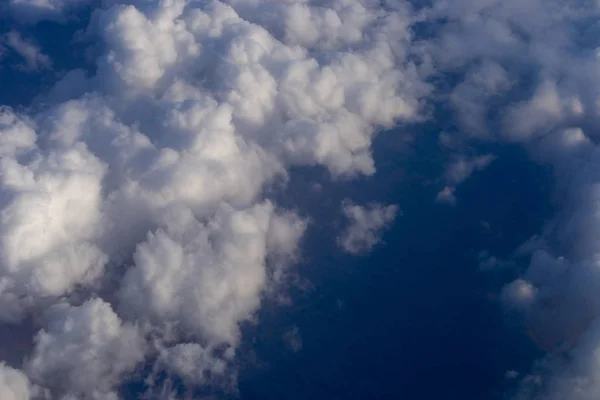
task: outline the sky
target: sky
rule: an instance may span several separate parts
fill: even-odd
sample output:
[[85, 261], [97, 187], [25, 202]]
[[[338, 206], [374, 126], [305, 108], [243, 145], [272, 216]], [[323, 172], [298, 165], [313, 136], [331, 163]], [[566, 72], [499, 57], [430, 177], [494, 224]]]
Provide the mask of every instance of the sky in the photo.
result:
[[600, 115], [599, 2], [592, 0], [6, 0], [0, 3], [0, 399], [13, 400], [361, 399], [592, 400], [600, 399], [600, 250], [600, 159], [595, 139]]

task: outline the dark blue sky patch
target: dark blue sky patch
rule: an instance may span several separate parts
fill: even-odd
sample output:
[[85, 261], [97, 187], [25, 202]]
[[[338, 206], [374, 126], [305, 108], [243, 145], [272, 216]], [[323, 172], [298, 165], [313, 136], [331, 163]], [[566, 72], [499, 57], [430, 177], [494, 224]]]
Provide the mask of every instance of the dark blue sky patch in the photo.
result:
[[[505, 321], [497, 296], [502, 285], [518, 276], [518, 270], [488, 275], [478, 270], [477, 251], [486, 250], [499, 257], [510, 257], [515, 248], [539, 231], [553, 210], [547, 202], [551, 186], [548, 171], [531, 163], [524, 151], [513, 147], [497, 147], [498, 160], [459, 187], [457, 208], [434, 205], [435, 189], [424, 183], [439, 176], [439, 163], [420, 158], [418, 150], [427, 144], [417, 140], [412, 149], [395, 150], [382, 144], [394, 138], [391, 131], [376, 147], [388, 164], [379, 167], [375, 179], [367, 179], [359, 186], [348, 185], [346, 194], [340, 187], [314, 195], [314, 202], [306, 200], [319, 219], [336, 214], [330, 209], [345, 195], [367, 201], [399, 204], [404, 213], [384, 237], [385, 244], [369, 256], [357, 259], [340, 254], [334, 240], [336, 218], [329, 219], [329, 228], [310, 231], [305, 244], [311, 257], [298, 269], [313, 285], [311, 290], [297, 292], [290, 307], [265, 307], [260, 315], [261, 325], [247, 328], [248, 352], [257, 360], [242, 371], [240, 386], [242, 399], [306, 398], [325, 399], [399, 398], [500, 399], [508, 383], [504, 376], [507, 370], [528, 371], [532, 361], [540, 354], [518, 324]], [[298, 325], [304, 347], [297, 354], [287, 349], [281, 337], [293, 325]], [[306, 173], [296, 179], [293, 175], [290, 187], [306, 185]], [[407, 179], [406, 173], [420, 178]]]

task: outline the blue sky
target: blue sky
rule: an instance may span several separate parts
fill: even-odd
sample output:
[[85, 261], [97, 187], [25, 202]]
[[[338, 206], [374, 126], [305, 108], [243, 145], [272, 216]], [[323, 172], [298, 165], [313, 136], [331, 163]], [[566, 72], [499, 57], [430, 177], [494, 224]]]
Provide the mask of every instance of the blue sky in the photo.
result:
[[[381, 168], [379, 182], [370, 182], [356, 196], [403, 204], [403, 215], [385, 237], [385, 245], [359, 260], [335, 254], [335, 248], [322, 249], [303, 270], [316, 287], [295, 299], [291, 310], [269, 309], [258, 328], [258, 344], [251, 346], [266, 365], [256, 371], [253, 364], [242, 377], [240, 385], [243, 398], [361, 398], [372, 396], [391, 399], [405, 396], [409, 398], [501, 399], [515, 384], [504, 376], [508, 370], [528, 371], [539, 352], [516, 323], [506, 316], [493, 296], [511, 277], [511, 272], [488, 274], [479, 271], [477, 253], [482, 249], [506, 257], [533, 232], [537, 232], [551, 213], [550, 205], [543, 206], [551, 185], [544, 170], [530, 164], [522, 151], [506, 148], [498, 162], [465, 184], [460, 193], [461, 201], [456, 208], [440, 207], [434, 203], [435, 193], [419, 180], [396, 182], [393, 192], [385, 189], [401, 167], [435, 180], [435, 165], [419, 162], [418, 154], [402, 154], [404, 159], [392, 168]], [[302, 335], [302, 350], [293, 353], [279, 337], [291, 326], [297, 326]], [[315, 247], [326, 240], [316, 233], [317, 238], [308, 241]], [[507, 187], [522, 194], [516, 199], [507, 194]], [[352, 187], [332, 189], [336, 192], [353, 191]], [[481, 221], [488, 221], [490, 228], [483, 227]]]
[[359, 0], [281, 1], [277, 0], [9, 0], [0, 7], [0, 396], [3, 400], [256, 399], [386, 399], [595, 400], [600, 394], [596, 378], [600, 366], [593, 356], [600, 346], [600, 281], [598, 213], [600, 159], [596, 150], [599, 95], [597, 40], [600, 6], [592, 1], [536, 0], [385, 1]]

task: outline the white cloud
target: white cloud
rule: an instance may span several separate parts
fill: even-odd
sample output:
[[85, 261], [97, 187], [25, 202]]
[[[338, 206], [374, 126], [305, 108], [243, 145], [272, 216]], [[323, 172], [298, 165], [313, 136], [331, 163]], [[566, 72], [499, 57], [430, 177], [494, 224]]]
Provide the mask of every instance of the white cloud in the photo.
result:
[[349, 201], [345, 201], [342, 206], [343, 213], [347, 220], [347, 225], [345, 230], [342, 235], [338, 237], [338, 242], [344, 251], [352, 254], [356, 254], [370, 250], [382, 240], [382, 235], [383, 231], [390, 227], [398, 212], [398, 206], [394, 205], [390, 205], [370, 204], [366, 206], [355, 205]]
[[[454, 206], [457, 201], [455, 194], [456, 186], [468, 179], [474, 172], [483, 170], [489, 166], [497, 157], [490, 154], [480, 156], [472, 157], [461, 155], [454, 155], [452, 162], [447, 165], [444, 174], [443, 178], [446, 184], [443, 189], [438, 192], [435, 199], [436, 203]], [[446, 146], [451, 139], [446, 135], [439, 135], [442, 141], [442, 145]]]
[[42, 20], [48, 20], [65, 22], [70, 14], [87, 5], [91, 4], [95, 0], [7, 0], [3, 7], [7, 10], [21, 23], [34, 24]]
[[[323, 164], [335, 175], [374, 172], [369, 146], [375, 129], [380, 126], [392, 126], [396, 120], [413, 120], [420, 117], [420, 98], [429, 91], [407, 59], [408, 19], [405, 12], [391, 13], [385, 21], [376, 19], [382, 10], [378, 7], [363, 8], [364, 18], [349, 18], [364, 34], [379, 35], [388, 40], [374, 42], [362, 40], [356, 43], [352, 52], [345, 51], [347, 43], [335, 41], [324, 49], [310, 51], [271, 33], [276, 27], [257, 25], [245, 20], [246, 16], [252, 21], [259, 16], [263, 6], [249, 2], [233, 2], [230, 6], [216, 1], [203, 8], [191, 8], [181, 16], [183, 2], [172, 2], [170, 6], [137, 8], [130, 6], [115, 7], [99, 15], [90, 31], [103, 37], [110, 48], [99, 61], [99, 71], [96, 81], [104, 90], [126, 92], [128, 96], [146, 91], [166, 89], [178, 97], [178, 102], [198, 90], [175, 79], [183, 73], [198, 76], [211, 92], [219, 95], [214, 100], [231, 109], [231, 124], [245, 140], [259, 143], [267, 150], [284, 158], [286, 163]], [[283, 21], [300, 6], [283, 5], [275, 1], [269, 15], [282, 14], [276, 23]], [[316, 12], [334, 16], [355, 8], [333, 8], [309, 7]], [[278, 131], [278, 135], [261, 135], [265, 130]]]
[[0, 224], [2, 230], [0, 245], [2, 249], [1, 264], [3, 275], [0, 296], [3, 311], [0, 318], [11, 320], [20, 318], [24, 308], [32, 299], [48, 296], [58, 296], [67, 292], [76, 284], [91, 283], [102, 274], [107, 257], [93, 242], [99, 236], [98, 227], [101, 222], [101, 183], [106, 167], [80, 144], [71, 149], [51, 153], [46, 156], [32, 154], [31, 162], [26, 165], [19, 164], [17, 160], [7, 157], [0, 162], [0, 184], [3, 195], [3, 200]]
[[20, 371], [12, 368], [3, 363], [0, 363], [0, 397], [4, 400], [29, 400], [32, 393], [29, 381], [26, 375], [25, 375]]
[[[384, 10], [378, 1], [347, 1], [296, 2], [237, 0], [226, 1], [150, 0], [8, 0], [1, 7], [22, 24], [46, 20], [65, 22], [90, 6], [95, 8], [82, 37], [94, 46], [95, 69], [70, 71], [52, 88], [38, 97], [42, 106], [16, 111], [2, 108], [0, 118], [0, 319], [16, 323], [29, 317], [42, 326], [24, 370], [31, 381], [49, 390], [53, 398], [118, 399], [118, 385], [144, 359], [151, 360], [157, 373], [165, 370], [184, 379], [189, 386], [211, 383], [206, 374], [229, 379], [241, 339], [240, 325], [254, 321], [264, 297], [277, 292], [288, 275], [288, 266], [299, 258], [299, 245], [308, 222], [294, 211], [281, 209], [264, 197], [265, 188], [277, 180], [285, 181], [294, 166], [322, 166], [335, 178], [375, 173], [371, 147], [377, 131], [425, 118], [423, 101], [432, 89], [411, 55], [411, 7], [405, 2]], [[352, 225], [342, 245], [353, 250], [371, 248], [396, 215], [396, 206], [374, 206], [352, 214]], [[19, 54], [31, 71], [51, 67], [51, 61], [29, 37], [13, 31], [6, 36], [6, 45]]]
[[[297, 240], [304, 230], [293, 215], [277, 215], [271, 203], [263, 203], [246, 210], [237, 210], [224, 204], [206, 224], [198, 221], [189, 210], [174, 209], [167, 217], [164, 228], [148, 235], [147, 240], [139, 245], [134, 255], [135, 266], [128, 271], [123, 281], [120, 297], [121, 307], [126, 315], [141, 320], [148, 320], [160, 325], [174, 325], [191, 337], [215, 346], [224, 344], [236, 347], [240, 340], [239, 323], [245, 320], [250, 320], [260, 304], [261, 296], [269, 281], [269, 271], [266, 264], [269, 252], [294, 252]], [[293, 234], [287, 236], [288, 242], [269, 240], [272, 226], [280, 228], [284, 224], [288, 225], [285, 229], [297, 229]]]
[[160, 354], [159, 361], [159, 365], [165, 366], [167, 370], [175, 374], [192, 386], [199, 385], [204, 385], [217, 382], [225, 377], [228, 367], [228, 360], [214, 355], [215, 349], [206, 348], [196, 343], [181, 343], [169, 348], [163, 349]]
[[471, 158], [467, 158], [462, 156], [459, 156], [448, 165], [444, 177], [446, 182], [450, 185], [454, 186], [460, 184], [472, 175], [476, 171], [480, 171], [488, 167], [496, 158], [495, 156], [489, 154], [487, 155], [479, 156]]
[[102, 274], [107, 257], [95, 244], [101, 219], [101, 183], [106, 167], [80, 144], [71, 149], [53, 152], [44, 156], [36, 152], [31, 153], [30, 162], [25, 165], [10, 157], [4, 158], [0, 164], [0, 184], [3, 196], [0, 245], [2, 249], [1, 268], [3, 273], [0, 297], [3, 310], [0, 318], [10, 320], [19, 319], [28, 304], [38, 298], [49, 296], [58, 296], [67, 292], [75, 285], [91, 283]]
[[[227, 374], [241, 339], [240, 324], [254, 320], [264, 295], [285, 277], [285, 267], [296, 259], [306, 221], [293, 212], [280, 210], [263, 196], [264, 189], [295, 166], [322, 166], [334, 177], [375, 174], [371, 145], [377, 132], [403, 122], [420, 121], [428, 116], [423, 102], [443, 98], [454, 113], [461, 137], [444, 143], [482, 142], [498, 140], [524, 143], [538, 161], [554, 165], [557, 176], [557, 195], [565, 206], [555, 219], [549, 243], [559, 242], [563, 259], [547, 251], [534, 253], [527, 273], [504, 289], [504, 299], [521, 311], [536, 340], [549, 348], [566, 337], [579, 337], [588, 328], [587, 345], [574, 343], [581, 369], [551, 374], [573, 400], [591, 398], [566, 375], [596, 376], [598, 367], [584, 355], [597, 337], [589, 322], [600, 312], [597, 302], [598, 194], [598, 160], [594, 127], [599, 123], [597, 58], [591, 49], [572, 52], [577, 23], [600, 15], [591, 2], [496, 0], [434, 1], [415, 15], [408, 2], [359, 0], [288, 1], [270, 0], [189, 1], [183, 0], [109, 0], [96, 9], [84, 35], [100, 49], [93, 75], [71, 70], [45, 97], [48, 107], [17, 112], [3, 107], [0, 111], [0, 319], [16, 322], [27, 316], [46, 316], [25, 370], [30, 380], [59, 396], [117, 399], [115, 388], [144, 357], [156, 357], [155, 367], [183, 377], [190, 384], [204, 384], [207, 374]], [[394, 220], [399, 208], [374, 204], [363, 207], [346, 202], [343, 207], [349, 228], [338, 238], [341, 248], [353, 254], [371, 249]], [[64, 21], [91, 2], [84, 0], [11, 0], [2, 5], [24, 23], [48, 19]], [[474, 157], [458, 154], [447, 167], [437, 201], [453, 204], [455, 187], [493, 161], [494, 155]], [[12, 31], [5, 40], [31, 70], [51, 67], [51, 61], [32, 41]], [[451, 72], [458, 82], [447, 93], [433, 97], [431, 83]], [[433, 40], [415, 39], [417, 21], [438, 24]], [[6, 366], [0, 376], [10, 376], [9, 387], [27, 387], [27, 379]], [[596, 36], [593, 27], [580, 39], [590, 41]], [[115, 310], [92, 292], [114, 301]]]
[[30, 40], [24, 39], [18, 31], [11, 31], [5, 35], [4, 40], [5, 45], [7, 46], [19, 55], [24, 62], [23, 69], [30, 71], [35, 71], [43, 69], [48, 69], [52, 68], [52, 61], [47, 55], [42, 52], [39, 46]]
[[113, 391], [126, 374], [132, 372], [135, 366], [144, 359], [144, 341], [136, 327], [122, 321], [114, 312], [109, 304], [99, 299], [90, 299], [80, 306], [60, 304], [49, 309], [43, 317], [45, 321], [43, 328], [35, 337], [35, 349], [26, 366], [26, 371], [33, 381], [56, 391], [55, 393], [69, 394], [86, 398], [108, 399], [115, 395]]
[[456, 204], [457, 200], [454, 194], [455, 190], [455, 188], [450, 186], [446, 186], [437, 194], [436, 198], [436, 202], [441, 204], [454, 205]]
[[21, 153], [31, 149], [35, 148], [36, 136], [34, 124], [29, 120], [15, 114], [11, 109], [4, 107], [0, 107], [0, 155], [4, 156], [8, 156]]

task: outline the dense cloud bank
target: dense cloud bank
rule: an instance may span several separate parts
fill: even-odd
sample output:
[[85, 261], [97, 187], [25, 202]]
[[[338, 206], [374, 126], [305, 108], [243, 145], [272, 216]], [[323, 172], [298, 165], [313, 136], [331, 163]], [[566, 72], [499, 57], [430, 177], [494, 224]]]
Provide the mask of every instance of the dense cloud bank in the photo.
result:
[[[72, 39], [89, 44], [91, 68], [67, 71], [50, 89], [40, 91], [33, 107], [21, 110], [0, 108], [0, 320], [12, 324], [33, 323], [37, 332], [21, 366], [0, 364], [1, 398], [24, 400], [32, 398], [118, 400], [120, 384], [148, 362], [154, 373], [177, 377], [189, 387], [219, 384], [235, 387], [236, 353], [242, 340], [240, 325], [254, 320], [264, 298], [283, 287], [291, 266], [302, 256], [301, 240], [311, 218], [292, 209], [283, 209], [263, 194], [270, 185], [285, 183], [291, 168], [298, 166], [324, 167], [335, 180], [376, 174], [371, 145], [377, 132], [434, 118], [434, 106], [449, 112], [456, 129], [439, 133], [439, 144], [449, 156], [439, 189], [438, 202], [457, 203], [456, 187], [495, 160], [494, 154], [474, 152], [478, 145], [508, 142], [526, 146], [535, 161], [554, 166], [559, 214], [527, 249], [531, 259], [522, 278], [505, 286], [502, 296], [508, 307], [519, 313], [532, 336], [550, 354], [524, 382], [518, 396], [539, 399], [596, 399], [600, 393], [594, 379], [600, 367], [593, 355], [600, 347], [596, 320], [600, 311], [598, 249], [598, 153], [596, 145], [600, 69], [596, 49], [600, 6], [592, 1], [476, 0], [413, 2], [398, 0], [227, 0], [103, 0], [8, 0], [1, 10], [7, 20], [20, 20], [3, 38], [2, 53], [21, 58], [20, 68], [34, 74], [53, 69], [54, 61], [27, 30], [41, 19], [65, 23], [90, 12], [89, 24]], [[373, 248], [399, 212], [396, 205], [356, 205], [349, 200], [340, 205], [348, 223], [337, 239], [342, 250], [355, 254]], [[172, 393], [156, 390], [166, 399]]]
[[[97, 48], [94, 71], [72, 70], [36, 101], [51, 105], [21, 112], [4, 106], [0, 114], [1, 268], [0, 319], [17, 325], [31, 317], [39, 330], [20, 372], [6, 367], [7, 389], [25, 400], [39, 386], [39, 395], [55, 398], [118, 399], [118, 386], [145, 363], [152, 363], [154, 372], [176, 376], [190, 387], [219, 383], [234, 384], [236, 351], [241, 341], [240, 324], [253, 321], [264, 297], [284, 285], [288, 267], [300, 256], [298, 247], [309, 219], [292, 210], [282, 209], [261, 194], [268, 185], [285, 181], [292, 166], [323, 166], [337, 179], [375, 173], [370, 147], [375, 132], [401, 121], [420, 120], [423, 97], [430, 91], [407, 54], [410, 39], [408, 6], [389, 13], [377, 4], [330, 4], [326, 7], [277, 2], [193, 2], [175, 1], [104, 2], [93, 11], [89, 25], [77, 38]], [[5, 6], [10, 14], [29, 24], [44, 18], [67, 22], [85, 2], [10, 2]], [[32, 38], [14, 29], [6, 35], [5, 47], [22, 58], [23, 67], [30, 71], [52, 68], [52, 61]], [[354, 223], [350, 246], [372, 247], [378, 239], [378, 230], [394, 216], [393, 206], [380, 218], [377, 210]]]

